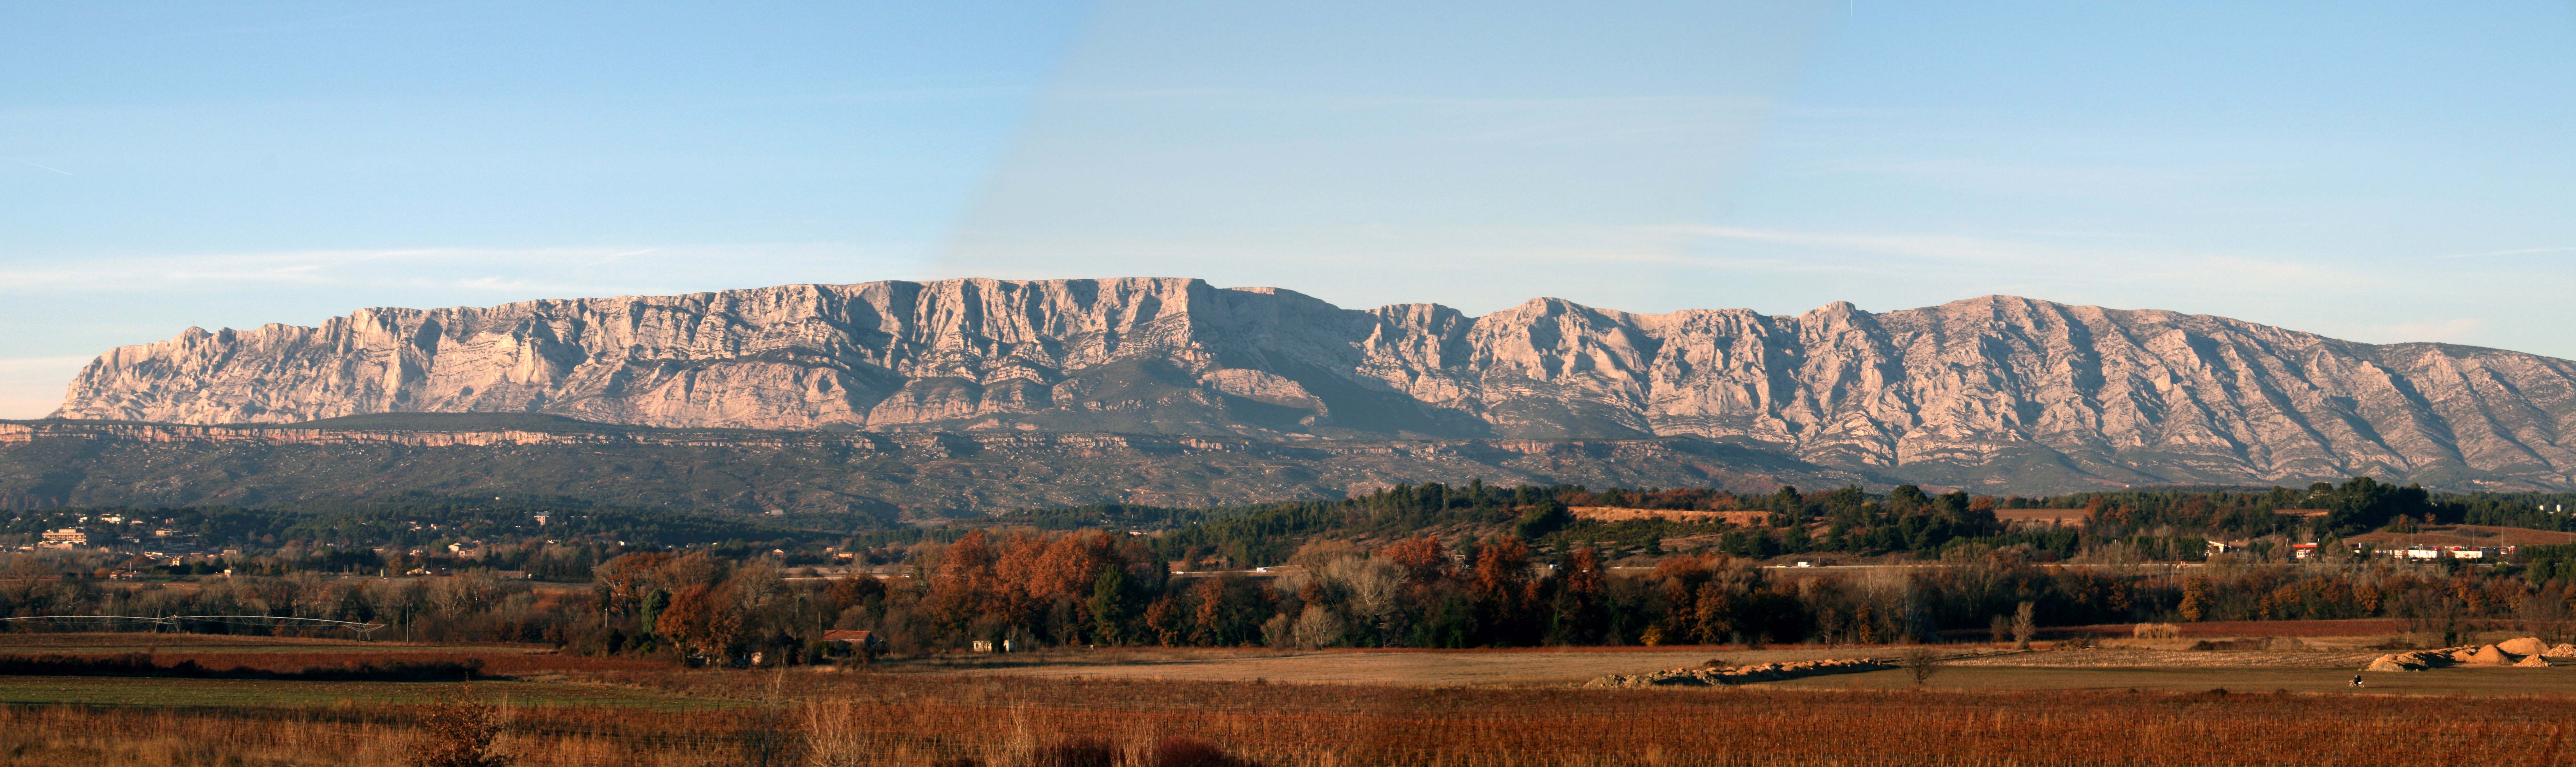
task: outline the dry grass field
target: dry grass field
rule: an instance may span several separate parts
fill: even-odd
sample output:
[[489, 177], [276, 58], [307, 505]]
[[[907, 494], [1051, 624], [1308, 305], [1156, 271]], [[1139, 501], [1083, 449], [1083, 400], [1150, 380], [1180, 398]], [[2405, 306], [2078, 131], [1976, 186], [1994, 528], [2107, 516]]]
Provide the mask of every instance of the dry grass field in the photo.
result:
[[[0, 676], [0, 705], [72, 705], [105, 707], [252, 708], [337, 707], [360, 705], [427, 703], [438, 695], [452, 693], [459, 683], [42, 676]], [[691, 710], [722, 706], [726, 702], [694, 699], [617, 686], [488, 679], [470, 684], [479, 693], [507, 699], [515, 705], [545, 707], [592, 707]]]
[[635, 658], [597, 658], [557, 654], [552, 646], [502, 643], [412, 643], [320, 638], [138, 633], [41, 633], [33, 634], [0, 634], [0, 655], [60, 654], [82, 656], [142, 653], [166, 665], [189, 660], [211, 670], [248, 669], [291, 671], [364, 662], [383, 663], [472, 660], [487, 674], [499, 676], [546, 675], [577, 669], [589, 671], [648, 670], [666, 667], [664, 662]]
[[[1634, 651], [1323, 651], [1296, 653], [1189, 651], [926, 664], [893, 664], [899, 673], [1088, 680], [1393, 686], [1433, 688], [1547, 688], [1577, 685], [1599, 677], [1698, 666], [1713, 658], [1739, 665], [1830, 658], [1898, 658], [1898, 648], [1806, 648], [1755, 650], [1697, 648], [1644, 648]], [[2547, 669], [2452, 668], [2404, 674], [2370, 674], [2358, 690], [2349, 681], [2377, 652], [2307, 651], [2188, 651], [2111, 648], [2024, 653], [1944, 650], [1942, 664], [1924, 687], [1932, 691], [1997, 692], [2041, 690], [2276, 691], [2351, 694], [2576, 695], [2576, 663]], [[1749, 684], [1737, 689], [1900, 690], [1915, 686], [1904, 669]], [[1701, 688], [1673, 690], [1674, 694], [1708, 693]]]
[[[2557, 705], [2576, 703], [2576, 665], [2545, 669], [2453, 668], [2402, 674], [2367, 674], [2362, 687], [2352, 687], [2353, 667], [2303, 668], [2292, 666], [2229, 667], [2071, 666], [1987, 666], [1946, 666], [1932, 676], [1923, 689], [1936, 692], [2003, 692], [2066, 691], [2201, 693], [2222, 689], [2234, 693], [2297, 693], [2342, 698], [2366, 698], [2399, 695], [2544, 696], [2560, 701]], [[1789, 690], [1905, 690], [1914, 684], [1902, 669], [1764, 683], [1753, 686]]]
[[[1632, 765], [1994, 765], [2417, 764], [2419, 753], [2442, 753], [2447, 764], [2569, 765], [2563, 698], [2218, 691], [2047, 690], [2007, 692], [1779, 688], [1668, 690], [1515, 689], [1013, 679], [935, 674], [797, 674], [698, 671], [659, 682], [669, 691], [695, 697], [749, 696], [736, 708], [680, 712], [592, 707], [514, 706], [500, 747], [522, 765], [927, 764], [1040, 765], [1052, 749], [1087, 741], [1131, 755], [1170, 738], [1190, 738], [1264, 765], [1448, 765], [1486, 767]], [[417, 706], [117, 709], [13, 706], [0, 710], [0, 765], [73, 764], [395, 765], [420, 742]]]
[[893, 665], [898, 669], [996, 676], [1207, 682], [1265, 682], [1299, 684], [1370, 684], [1433, 687], [1523, 687], [1579, 684], [1604, 675], [1697, 665], [1716, 658], [1739, 664], [1868, 655], [1872, 651], [1847, 648], [1799, 648], [1752, 650], [1706, 647], [1658, 648], [1539, 648], [1484, 650], [1337, 650], [1297, 651], [1168, 649], [1054, 652]]
[[[471, 682], [357, 682], [37, 676], [0, 676], [0, 765], [79, 764], [196, 765], [402, 765], [428, 741], [419, 725], [435, 698], [463, 694], [504, 704], [508, 716], [498, 746], [520, 765], [1045, 765], [1055, 748], [1089, 742], [1148, 767], [1147, 750], [1172, 738], [1193, 739], [1270, 767], [1380, 765], [1987, 765], [2416, 764], [2425, 752], [2459, 764], [2576, 765], [2565, 740], [2576, 728], [2561, 712], [2576, 701], [2576, 668], [2457, 668], [2373, 676], [2355, 689], [2343, 653], [2310, 651], [2047, 650], [2029, 653], [1954, 645], [1921, 686], [1905, 668], [1722, 687], [1587, 689], [1578, 684], [1596, 676], [1696, 665], [1716, 657], [1738, 664], [1835, 657], [1895, 657], [1903, 648], [1618, 648], [1585, 650], [1363, 651], [1142, 650], [896, 658], [868, 667], [807, 667], [788, 670], [694, 670], [642, 661], [603, 662], [513, 647], [454, 647], [163, 637], [157, 651], [267, 659], [303, 650], [312, 659], [446, 655], [517, 659], [516, 679]], [[133, 637], [53, 635], [8, 645], [4, 652], [129, 652]]]

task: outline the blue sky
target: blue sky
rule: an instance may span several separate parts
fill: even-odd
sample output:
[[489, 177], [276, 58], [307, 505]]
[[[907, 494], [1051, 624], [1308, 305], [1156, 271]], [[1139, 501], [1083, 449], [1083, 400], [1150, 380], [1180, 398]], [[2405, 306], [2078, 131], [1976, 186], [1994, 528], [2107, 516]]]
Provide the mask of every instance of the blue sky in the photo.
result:
[[1632, 311], [1741, 306], [1785, 314], [1844, 299], [1881, 312], [2000, 292], [2068, 302], [2221, 314], [2366, 341], [2440, 340], [2576, 356], [2576, 3], [1594, 3], [1575, 11], [1509, 2], [1226, 4], [1110, 0], [1098, 3], [781, 4], [741, 7], [626, 4], [14, 4], [0, 10], [0, 418], [41, 416], [79, 365], [107, 347], [169, 338], [183, 328], [312, 323], [365, 306], [485, 305], [515, 300], [964, 275], [1028, 277], [1171, 275], [1294, 288], [1348, 306], [1427, 300], [1485, 312], [1543, 294]]

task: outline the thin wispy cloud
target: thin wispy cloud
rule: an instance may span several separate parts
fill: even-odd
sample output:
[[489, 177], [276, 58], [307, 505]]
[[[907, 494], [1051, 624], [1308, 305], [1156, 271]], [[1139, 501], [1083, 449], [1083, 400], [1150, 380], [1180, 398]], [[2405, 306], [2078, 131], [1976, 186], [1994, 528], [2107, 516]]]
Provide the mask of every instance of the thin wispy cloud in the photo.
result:
[[898, 103], [932, 101], [972, 100], [1024, 97], [1029, 93], [1028, 87], [1016, 85], [974, 85], [888, 89], [857, 92], [830, 93], [807, 97], [803, 100], [819, 103]]
[[1854, 158], [1810, 166], [1809, 173], [1862, 176], [1921, 185], [1982, 193], [2028, 193], [2054, 195], [2109, 195], [2132, 196], [2152, 191], [2158, 193], [2250, 181], [2272, 174], [2274, 169], [2237, 165], [2220, 165], [2043, 163], [1979, 158]]
[[2275, 262], [2238, 255], [2174, 249], [2117, 247], [2099, 244], [2110, 237], [2095, 232], [2076, 242], [2009, 239], [1937, 233], [1848, 233], [1689, 225], [1666, 229], [1717, 243], [1734, 242], [1784, 246], [1830, 256], [1947, 263], [1956, 266], [1976, 266], [2053, 271], [2090, 269], [2107, 265], [2140, 265], [2160, 270], [2178, 265], [2209, 265], [2237, 271], [2265, 264], [2279, 264], [2282, 272], [2294, 271], [2287, 262]]
[[2309, 262], [2259, 259], [2229, 255], [2203, 255], [2176, 260], [2163, 268], [2142, 268], [2112, 277], [2121, 282], [2160, 282], [2178, 286], [2190, 286], [2214, 292], [2303, 292], [2326, 286], [2349, 288], [2378, 284], [2375, 280], [2344, 270]]
[[2383, 325], [2364, 329], [2365, 337], [2386, 339], [2390, 342], [2453, 342], [2474, 337], [2486, 329], [2488, 324], [2487, 319], [2475, 317], [2460, 317], [2451, 319]]
[[1156, 109], [1183, 110], [1200, 118], [1217, 111], [1315, 115], [1383, 113], [1367, 120], [1380, 131], [1368, 140], [1387, 141], [1406, 136], [1426, 136], [1538, 146], [1620, 141], [1706, 142], [1711, 134], [1747, 130], [1776, 106], [1772, 99], [1754, 96], [1710, 95], [1577, 96], [1563, 97], [1407, 97], [1217, 88], [1175, 88], [1167, 89], [1072, 91], [1058, 96], [1066, 102], [1167, 102]]
[[[891, 261], [852, 252], [850, 247], [813, 244], [766, 245], [627, 248], [428, 248], [372, 250], [331, 250], [113, 258], [40, 265], [0, 266], [0, 295], [58, 294], [68, 292], [221, 291], [261, 287], [408, 287], [502, 293], [540, 291], [566, 296], [694, 291], [706, 279], [734, 273], [728, 266], [748, 257], [767, 263], [826, 263], [837, 259], [856, 265]], [[597, 266], [620, 265], [613, 273], [602, 273]], [[853, 269], [854, 279], [871, 271]]]
[[1884, 235], [1775, 230], [1720, 226], [1679, 226], [1672, 230], [1708, 239], [1755, 242], [1881, 256], [2006, 264], [2059, 259], [2069, 256], [2064, 250], [2019, 243], [1953, 235], [1927, 234]]
[[17, 162], [66, 176], [74, 176], [75, 174], [55, 168], [19, 158], [10, 158]]
[[38, 418], [47, 415], [62, 402], [68, 383], [94, 358], [90, 356], [49, 356], [0, 359], [0, 418]]
[[2459, 259], [2559, 253], [2576, 253], [2576, 247], [2538, 247], [2467, 253], [2446, 254], [2441, 258]]
[[[1809, 273], [1826, 273], [1825, 266], [1928, 286], [1947, 286], [1970, 294], [2000, 292], [2048, 297], [2135, 295], [2144, 290], [2273, 297], [2307, 294], [2320, 290], [2368, 293], [2399, 288], [2401, 281], [2386, 275], [2352, 270], [2324, 260], [2272, 254], [2248, 254], [2172, 248], [2122, 246], [2129, 238], [2094, 232], [2069, 239], [2009, 239], [1946, 234], [1843, 233], [1714, 226], [1665, 227], [1702, 241], [1693, 254], [1710, 259], [1711, 268], [1784, 274], [1792, 272], [1762, 262], [1793, 263]], [[1924, 295], [1921, 300], [1938, 300], [1942, 296]]]
[[32, 370], [51, 371], [66, 367], [77, 367], [90, 361], [93, 357], [85, 356], [55, 356], [51, 357], [19, 358], [0, 358], [0, 375], [9, 375]]
[[399, 16], [417, 15], [428, 8], [388, 8], [355, 13], [301, 17], [281, 17], [269, 23], [186, 29], [157, 34], [139, 35], [133, 39], [160, 41], [205, 37], [261, 36], [331, 32], [366, 29], [399, 29], [399, 25], [359, 23]]

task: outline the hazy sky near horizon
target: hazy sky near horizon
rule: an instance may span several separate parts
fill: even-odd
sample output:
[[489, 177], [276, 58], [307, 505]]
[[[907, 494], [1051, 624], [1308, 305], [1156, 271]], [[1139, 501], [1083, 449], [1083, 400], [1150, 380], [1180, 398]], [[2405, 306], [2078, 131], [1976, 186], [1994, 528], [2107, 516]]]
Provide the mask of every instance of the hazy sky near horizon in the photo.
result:
[[78, 367], [106, 348], [169, 338], [185, 328], [309, 324], [367, 306], [487, 305], [520, 300], [936, 277], [1186, 276], [1295, 289], [1347, 306], [1430, 300], [1482, 313], [1545, 294], [1632, 312], [1732, 306], [1789, 314], [1841, 299], [1881, 312], [2001, 292], [2063, 302], [2218, 314], [2371, 342], [2444, 341], [2576, 356], [2576, 1], [2357, 3], [1424, 2], [1232, 4], [1107, 1], [718, 5], [619, 3], [106, 3], [0, 7], [0, 418], [44, 415]]

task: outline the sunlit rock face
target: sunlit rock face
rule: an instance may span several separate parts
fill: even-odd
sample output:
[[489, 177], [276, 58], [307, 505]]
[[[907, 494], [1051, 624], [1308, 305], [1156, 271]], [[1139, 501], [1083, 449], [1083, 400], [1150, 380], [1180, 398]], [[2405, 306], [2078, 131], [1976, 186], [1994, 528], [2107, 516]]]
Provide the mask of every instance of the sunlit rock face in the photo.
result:
[[378, 412], [540, 412], [615, 424], [798, 430], [1112, 432], [1296, 440], [1350, 438], [1622, 439], [1687, 436], [1747, 443], [1824, 465], [1887, 471], [1945, 484], [2289, 482], [2365, 473], [2455, 487], [2567, 487], [2576, 459], [2561, 440], [2576, 412], [2576, 362], [2505, 351], [2433, 344], [2367, 345], [2217, 317], [2085, 307], [1997, 296], [1872, 315], [1842, 302], [1790, 317], [1727, 309], [1637, 315], [1544, 298], [1476, 318], [1430, 303], [1349, 311], [1285, 289], [1215, 287], [1195, 279], [963, 280], [789, 286], [674, 296], [532, 301], [485, 308], [363, 310], [318, 326], [202, 331], [102, 354], [73, 384], [59, 416], [195, 424], [292, 422]]

